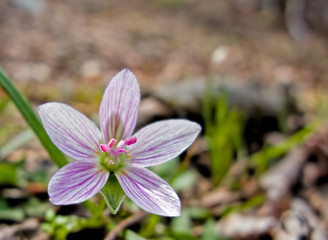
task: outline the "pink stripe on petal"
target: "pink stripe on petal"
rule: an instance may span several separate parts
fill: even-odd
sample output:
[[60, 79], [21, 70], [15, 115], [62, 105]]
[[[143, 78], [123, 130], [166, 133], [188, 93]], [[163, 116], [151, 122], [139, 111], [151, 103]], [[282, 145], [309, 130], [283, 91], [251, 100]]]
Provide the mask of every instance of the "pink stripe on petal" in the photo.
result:
[[83, 114], [71, 107], [65, 104], [52, 102], [44, 104], [38, 107], [39, 114], [44, 127], [50, 138], [59, 149], [68, 156], [76, 160], [87, 160], [94, 157], [95, 153], [98, 151], [101, 134], [99, 130], [95, 124]]
[[143, 128], [134, 135], [139, 140], [134, 144], [127, 147], [128, 151], [131, 155], [132, 160], [131, 165], [144, 167], [157, 165], [172, 159], [176, 157], [194, 142], [200, 131], [201, 127], [197, 123], [186, 120], [166, 120], [153, 123]]
[[124, 69], [115, 76], [110, 82], [104, 93], [102, 101], [100, 106], [99, 115], [100, 127], [104, 137], [105, 142], [108, 142], [110, 138], [114, 138], [118, 140], [126, 139], [131, 136], [136, 124], [139, 107], [140, 99], [140, 90], [139, 85], [136, 78], [132, 72], [128, 69]]
[[93, 162], [76, 161], [66, 165], [57, 172], [50, 180], [48, 187], [48, 191], [51, 202], [55, 205], [64, 205], [80, 203], [90, 198], [102, 189], [108, 179], [109, 173], [97, 168]]
[[132, 167], [126, 171], [116, 175], [124, 191], [129, 198], [133, 201], [141, 208], [151, 213], [164, 216], [180, 216], [181, 203], [177, 195], [170, 185], [158, 176], [149, 170], [145, 168]]

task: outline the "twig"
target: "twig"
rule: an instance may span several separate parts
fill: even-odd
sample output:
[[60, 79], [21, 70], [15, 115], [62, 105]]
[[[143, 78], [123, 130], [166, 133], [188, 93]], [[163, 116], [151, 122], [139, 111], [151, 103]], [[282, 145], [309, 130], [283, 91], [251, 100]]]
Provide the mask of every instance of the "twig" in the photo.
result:
[[106, 235], [104, 239], [107, 240], [114, 240], [119, 233], [129, 226], [141, 220], [147, 216], [149, 215], [149, 213], [144, 211], [139, 211], [141, 212], [138, 212], [125, 219], [121, 222], [110, 232]]

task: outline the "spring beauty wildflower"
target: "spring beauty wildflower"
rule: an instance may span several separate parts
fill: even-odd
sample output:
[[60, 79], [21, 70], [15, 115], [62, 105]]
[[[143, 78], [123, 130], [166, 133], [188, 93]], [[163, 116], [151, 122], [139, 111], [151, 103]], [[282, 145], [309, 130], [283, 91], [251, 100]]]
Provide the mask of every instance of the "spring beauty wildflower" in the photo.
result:
[[99, 114], [100, 130], [93, 122], [80, 112], [65, 104], [53, 102], [40, 105], [38, 109], [43, 125], [50, 138], [63, 153], [75, 160], [60, 169], [50, 180], [48, 187], [48, 191], [51, 202], [56, 205], [64, 205], [80, 203], [92, 197], [103, 188], [111, 173], [115, 175], [126, 195], [141, 208], [151, 213], [166, 216], [179, 216], [181, 205], [178, 196], [168, 183], [146, 168], [163, 163], [174, 158], [191, 145], [199, 133], [201, 128], [198, 124], [187, 120], [166, 120], [153, 123], [143, 128], [132, 135], [136, 124], [140, 100], [140, 89], [136, 78], [130, 70], [124, 69], [111, 80], [104, 93], [100, 107]]

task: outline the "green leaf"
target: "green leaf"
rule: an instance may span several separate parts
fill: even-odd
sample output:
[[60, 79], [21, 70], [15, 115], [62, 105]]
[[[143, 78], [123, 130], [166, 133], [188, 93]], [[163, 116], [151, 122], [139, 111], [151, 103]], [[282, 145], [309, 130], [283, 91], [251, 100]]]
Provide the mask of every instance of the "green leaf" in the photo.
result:
[[8, 220], [15, 221], [19, 222], [23, 220], [25, 216], [24, 213], [23, 209], [19, 208], [9, 208], [11, 209], [0, 210], [0, 219], [4, 220]]
[[101, 192], [106, 202], [108, 207], [110, 210], [112, 214], [116, 214], [125, 196], [125, 194], [118, 181], [115, 175], [113, 174], [111, 174], [107, 182], [103, 188], [102, 188]]
[[208, 219], [210, 220], [207, 220], [204, 226], [203, 231], [201, 238], [201, 240], [219, 240], [218, 235], [215, 229], [215, 221], [212, 219]]
[[40, 217], [44, 215], [45, 215], [46, 211], [49, 210], [49, 206], [48, 202], [42, 202], [36, 198], [34, 197], [30, 198], [29, 198], [22, 208], [25, 210], [26, 215], [27, 215], [30, 217]]
[[174, 218], [172, 220], [172, 229], [174, 232], [183, 233], [189, 234], [191, 232], [192, 228], [192, 224], [190, 215], [188, 211], [183, 209], [183, 210], [180, 217]]
[[11, 153], [23, 145], [32, 140], [35, 136], [33, 132], [29, 128], [21, 132], [16, 136], [4, 144], [0, 149], [0, 158], [5, 158]]
[[[204, 112], [203, 112], [205, 123], [205, 132], [206, 138], [209, 144], [209, 151], [211, 158], [212, 177], [215, 184], [219, 184], [226, 175], [236, 154], [242, 149], [242, 130], [243, 122], [242, 113], [238, 109], [229, 107], [227, 99], [226, 93], [223, 89], [216, 98], [217, 100], [214, 107], [207, 95], [204, 99]], [[211, 90], [210, 88], [207, 94], [209, 94]]]
[[147, 224], [143, 224], [141, 230], [139, 231], [140, 235], [141, 235], [147, 238], [148, 236], [148, 238], [153, 235], [154, 235], [156, 230], [156, 226], [158, 225], [161, 218], [159, 215], [151, 214], [148, 218], [148, 219], [146, 223]]
[[0, 220], [7, 220], [16, 221], [18, 222], [23, 220], [25, 216], [23, 209], [22, 209], [18, 207], [10, 207], [4, 199], [0, 198]]
[[175, 240], [196, 240], [196, 238], [191, 235], [191, 233], [174, 232], [172, 232], [172, 233], [172, 234]]
[[305, 126], [300, 130], [292, 135], [290, 137], [274, 146], [270, 146], [266, 145], [258, 152], [252, 155], [250, 159], [252, 164], [256, 166], [257, 170], [257, 174], [260, 175], [264, 173], [270, 165], [270, 161], [283, 155], [290, 151], [292, 149], [299, 145], [307, 139], [314, 133], [318, 126], [318, 122], [314, 121]]
[[171, 160], [161, 164], [150, 167], [151, 171], [155, 172], [158, 175], [162, 178], [167, 180], [173, 177], [175, 173], [176, 172], [172, 170], [174, 169], [174, 170], [178, 169], [179, 162], [178, 158], [175, 158]]
[[208, 209], [199, 207], [191, 207], [187, 209], [190, 214], [191, 218], [196, 219], [204, 219], [209, 217], [210, 215], [211, 217], [211, 213]]
[[17, 166], [13, 165], [14, 164], [5, 163], [1, 163], [0, 166], [0, 184], [6, 184], [17, 185], [18, 178], [17, 177], [17, 170], [18, 172]]
[[125, 234], [125, 240], [146, 240], [146, 239], [134, 232], [130, 230], [127, 230]]
[[42, 125], [41, 122], [30, 104], [27, 100], [13, 84], [5, 74], [0, 69], [0, 84], [5, 91], [14, 103], [24, 118], [27, 123], [32, 129], [42, 144], [49, 154], [51, 158], [58, 167], [62, 167], [68, 163], [67, 159], [61, 151], [53, 144]]
[[9, 98], [5, 97], [7, 98], [1, 98], [0, 101], [0, 113], [2, 113], [5, 109], [7, 106], [9, 102]]
[[[52, 160], [58, 167], [62, 167], [68, 163], [68, 161], [64, 154], [58, 149], [50, 139], [37, 115], [32, 107], [28, 101], [13, 84], [0, 68], [0, 84], [5, 91], [16, 106], [24, 118], [27, 123], [32, 129], [40, 141], [43, 146], [47, 151], [49, 155]], [[95, 208], [94, 204], [90, 201], [87, 200], [84, 204], [92, 213], [94, 208]]]
[[185, 171], [184, 171], [175, 178], [174, 179], [171, 184], [172, 186], [177, 192], [191, 188], [195, 184], [197, 177], [197, 171], [193, 169], [189, 169]]

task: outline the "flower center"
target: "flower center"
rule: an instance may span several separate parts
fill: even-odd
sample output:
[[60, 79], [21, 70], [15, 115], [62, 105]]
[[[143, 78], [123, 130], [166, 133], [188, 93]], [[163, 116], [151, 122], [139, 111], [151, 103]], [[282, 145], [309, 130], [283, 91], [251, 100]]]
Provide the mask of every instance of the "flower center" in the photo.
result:
[[100, 150], [101, 150], [103, 154], [101, 156], [100, 160], [100, 164], [107, 170], [111, 172], [115, 172], [119, 170], [122, 170], [126, 165], [126, 159], [130, 158], [130, 156], [128, 152], [124, 147], [136, 143], [137, 140], [136, 137], [131, 137], [126, 140], [122, 140], [117, 143], [117, 140], [113, 138], [109, 141], [107, 145], [105, 144], [100, 144]]

